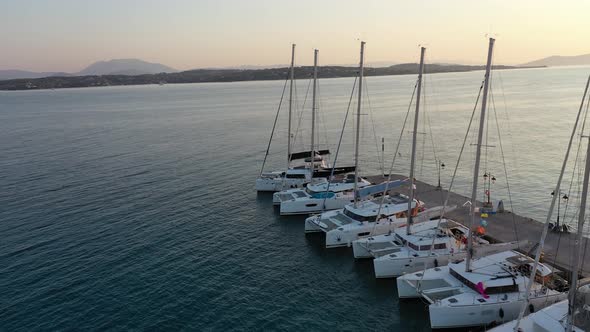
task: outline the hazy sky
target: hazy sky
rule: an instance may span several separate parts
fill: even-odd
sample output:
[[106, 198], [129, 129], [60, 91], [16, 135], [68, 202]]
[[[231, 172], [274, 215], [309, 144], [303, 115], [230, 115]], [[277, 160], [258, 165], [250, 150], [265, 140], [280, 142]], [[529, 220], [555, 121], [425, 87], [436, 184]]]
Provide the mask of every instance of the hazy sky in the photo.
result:
[[77, 71], [94, 61], [116, 58], [139, 58], [168, 65], [180, 69], [222, 66], [283, 64], [289, 61], [291, 42], [298, 45], [297, 64], [310, 64], [314, 48], [320, 49], [320, 63], [325, 64], [341, 64], [358, 63], [359, 38], [367, 41], [367, 61], [417, 62], [419, 44], [427, 45], [427, 60], [478, 64], [484, 62], [487, 44], [486, 34], [492, 32], [497, 38], [496, 63], [516, 64], [551, 55], [576, 55], [590, 53], [590, 0], [408, 0], [404, 1], [336, 0], [69, 0], [0, 0], [0, 69], [23, 69], [39, 71]]

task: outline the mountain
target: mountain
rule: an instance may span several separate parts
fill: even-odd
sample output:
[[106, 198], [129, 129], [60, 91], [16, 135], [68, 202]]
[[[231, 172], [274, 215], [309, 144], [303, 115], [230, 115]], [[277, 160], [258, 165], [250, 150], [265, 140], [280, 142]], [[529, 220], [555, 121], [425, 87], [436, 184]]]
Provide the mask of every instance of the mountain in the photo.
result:
[[552, 56], [522, 64], [521, 66], [561, 66], [584, 65], [590, 65], [590, 54], [583, 54], [585, 55], [571, 56]]
[[77, 76], [98, 75], [140, 75], [144, 74], [169, 73], [176, 72], [177, 70], [161, 64], [148, 62], [138, 59], [115, 59], [107, 61], [99, 61], [92, 64], [76, 74]]
[[35, 72], [20, 70], [0, 70], [0, 80], [18, 79], [29, 78], [33, 79], [36, 78], [56, 76], [68, 76], [71, 74], [59, 72]]
[[35, 79], [39, 78], [60, 76], [64, 77], [71, 76], [113, 75], [126, 75], [131, 76], [148, 74], [169, 73], [178, 72], [175, 69], [158, 63], [152, 63], [137, 59], [114, 59], [112, 60], [95, 62], [81, 71], [76, 73], [52, 72], [36, 72], [20, 70], [0, 70], [0, 80], [23, 79]]

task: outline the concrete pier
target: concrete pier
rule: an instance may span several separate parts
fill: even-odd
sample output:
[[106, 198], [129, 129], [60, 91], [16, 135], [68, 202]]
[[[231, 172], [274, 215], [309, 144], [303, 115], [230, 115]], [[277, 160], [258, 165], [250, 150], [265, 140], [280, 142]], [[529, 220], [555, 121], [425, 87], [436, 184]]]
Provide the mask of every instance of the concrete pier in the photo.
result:
[[[539, 242], [544, 224], [535, 220], [515, 214], [508, 210], [509, 206], [505, 201], [505, 213], [489, 214], [486, 230], [486, 237], [495, 242], [528, 241], [527, 245], [518, 249], [525, 254]], [[576, 233], [559, 233], [549, 232], [545, 241], [543, 262], [554, 266], [561, 271], [572, 271], [573, 250]], [[438, 191], [435, 186], [416, 180], [416, 198], [424, 202], [427, 207], [442, 206], [448, 192], [444, 188]], [[469, 211], [469, 205], [463, 206], [470, 198], [451, 192], [449, 198], [448, 206], [456, 205], [457, 209], [448, 213], [446, 217], [468, 226], [470, 222]], [[582, 266], [581, 273], [585, 276], [590, 276], [590, 246], [588, 246], [588, 238], [584, 238], [582, 254]], [[386, 180], [382, 175], [366, 177], [370, 182], [378, 183]], [[407, 194], [408, 190], [407, 186], [403, 188], [396, 188], [396, 191]], [[407, 178], [407, 176], [397, 175], [392, 175], [392, 180]]]

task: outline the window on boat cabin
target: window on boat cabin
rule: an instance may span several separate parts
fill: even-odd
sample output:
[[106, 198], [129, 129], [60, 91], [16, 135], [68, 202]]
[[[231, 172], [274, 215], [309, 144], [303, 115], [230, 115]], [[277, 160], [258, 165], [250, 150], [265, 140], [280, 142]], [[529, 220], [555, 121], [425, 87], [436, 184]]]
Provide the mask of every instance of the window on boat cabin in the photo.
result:
[[434, 247], [434, 249], [445, 249], [446, 247], [446, 243], [438, 243], [440, 244], [435, 244]]
[[374, 221], [376, 216], [374, 215], [366, 216], [362, 216], [355, 213], [345, 208], [344, 211], [344, 215], [345, 215], [357, 221]]
[[286, 174], [286, 178], [297, 179], [305, 179], [305, 174]]
[[296, 191], [295, 193], [294, 191], [294, 195], [298, 197], [299, 198], [307, 197], [304, 193], [300, 191]]
[[309, 203], [304, 206], [308, 207], [314, 207], [318, 205], [317, 203]]
[[370, 235], [370, 232], [361, 232], [363, 233], [359, 233], [356, 235], [361, 236], [366, 236]]
[[422, 251], [429, 250], [431, 249], [431, 245], [422, 245], [424, 246], [420, 246], [420, 250]]
[[416, 245], [410, 242], [408, 242], [408, 246], [413, 249], [415, 250], [419, 250], [419, 246]]

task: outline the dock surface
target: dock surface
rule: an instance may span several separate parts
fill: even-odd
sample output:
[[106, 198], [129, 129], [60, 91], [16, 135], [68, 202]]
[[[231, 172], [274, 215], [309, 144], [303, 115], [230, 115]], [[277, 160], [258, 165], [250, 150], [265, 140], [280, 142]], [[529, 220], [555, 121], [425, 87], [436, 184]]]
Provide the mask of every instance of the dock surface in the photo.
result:
[[[504, 202], [505, 209], [504, 213], [489, 214], [486, 230], [486, 236], [494, 242], [528, 241], [528, 244], [518, 249], [524, 253], [529, 252], [540, 240], [544, 224], [545, 223], [515, 214], [508, 210], [509, 206], [508, 202]], [[563, 271], [571, 271], [575, 237], [576, 233], [559, 233], [549, 232], [545, 241], [544, 253], [542, 262], [552, 265]], [[416, 184], [415, 197], [425, 203], [428, 208], [443, 205], [448, 191], [444, 189], [438, 191], [436, 186], [417, 180]], [[448, 206], [458, 206], [455, 210], [445, 214], [447, 218], [457, 221], [468, 227], [470, 223], [469, 204], [464, 205], [471, 198], [452, 192], [449, 194]], [[583, 242], [581, 275], [590, 277], [590, 249], [588, 245], [588, 238], [584, 238]], [[368, 180], [374, 183], [379, 183], [387, 179], [381, 175], [367, 177]], [[409, 187], [395, 188], [398, 192], [409, 195]], [[403, 179], [408, 176], [392, 174], [392, 180]], [[478, 201], [478, 207], [482, 203]], [[494, 202], [496, 208], [498, 202]], [[537, 251], [533, 251], [533, 256]]]

